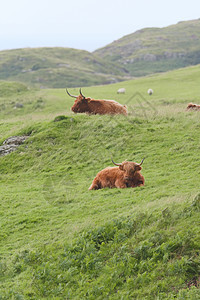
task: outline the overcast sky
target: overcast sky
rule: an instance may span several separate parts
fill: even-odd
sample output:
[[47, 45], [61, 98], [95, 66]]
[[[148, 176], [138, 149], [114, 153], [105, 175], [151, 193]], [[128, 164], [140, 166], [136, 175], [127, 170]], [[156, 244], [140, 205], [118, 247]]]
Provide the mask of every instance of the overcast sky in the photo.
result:
[[147, 27], [164, 27], [185, 20], [200, 19], [200, 0], [136, 0], [72, 0], [1, 0], [0, 13], [0, 50], [30, 47], [41, 47], [48, 46], [52, 47], [56, 46], [77, 48], [92, 51], [139, 29]]

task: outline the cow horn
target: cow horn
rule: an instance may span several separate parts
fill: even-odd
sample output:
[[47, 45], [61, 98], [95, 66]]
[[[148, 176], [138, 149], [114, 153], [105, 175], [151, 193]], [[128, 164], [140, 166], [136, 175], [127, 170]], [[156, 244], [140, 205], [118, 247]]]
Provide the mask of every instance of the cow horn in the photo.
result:
[[143, 162], [145, 158], [144, 157], [139, 165], [142, 165]]
[[71, 95], [68, 91], [66, 87], [66, 91], [68, 95], [74, 98], [77, 98], [78, 96]]
[[85, 96], [82, 94], [81, 89], [80, 87], [80, 94], [85, 100]]
[[111, 159], [114, 165], [119, 166], [123, 165], [121, 164], [123, 163], [116, 163], [112, 160], [114, 159]]

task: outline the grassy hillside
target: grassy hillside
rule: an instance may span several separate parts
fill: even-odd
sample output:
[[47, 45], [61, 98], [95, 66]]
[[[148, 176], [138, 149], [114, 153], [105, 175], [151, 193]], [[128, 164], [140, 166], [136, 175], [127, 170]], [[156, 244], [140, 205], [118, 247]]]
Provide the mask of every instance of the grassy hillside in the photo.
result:
[[[188, 112], [184, 109], [189, 101], [198, 102], [200, 71], [200, 66], [165, 73], [122, 83], [127, 91], [125, 95], [117, 95], [116, 90], [123, 85], [118, 84], [85, 88], [83, 93], [89, 96], [116, 100], [127, 105], [129, 110], [129, 117], [91, 116], [69, 112], [74, 99], [67, 96], [64, 89], [39, 90], [28, 90], [19, 85], [19, 92], [16, 97], [17, 83], [12, 83], [0, 97], [0, 103], [5, 108], [0, 110], [0, 143], [12, 135], [30, 135], [25, 143], [19, 147], [17, 151], [0, 158], [0, 230], [0, 299], [171, 299], [199, 299], [200, 253], [200, 222], [199, 215], [200, 207], [199, 172], [200, 153], [199, 112]], [[147, 181], [143, 188], [88, 191], [89, 186], [98, 171], [111, 164], [111, 155], [118, 163], [126, 159], [139, 162], [146, 155], [142, 173]], [[24, 104], [22, 108], [13, 109], [13, 104], [16, 100]], [[152, 88], [155, 93], [151, 96], [147, 95], [147, 88]], [[62, 115], [61, 121], [54, 122], [55, 118]], [[77, 89], [70, 89], [73, 94], [77, 93]]]
[[111, 83], [122, 80], [127, 74], [124, 68], [112, 63], [107, 62], [93, 54], [86, 51], [67, 48], [38, 48], [32, 49], [26, 48], [28, 49], [18, 49], [14, 50], [0, 51], [0, 80], [9, 80], [20, 81], [33, 87], [47, 88], [48, 87], [54, 88], [80, 86]]
[[197, 20], [187, 21], [163, 28], [146, 28], [129, 35], [125, 36], [102, 48], [95, 51], [95, 54], [110, 61], [119, 63], [123, 66], [134, 76], [138, 76], [175, 69], [191, 65], [200, 64], [200, 19]]

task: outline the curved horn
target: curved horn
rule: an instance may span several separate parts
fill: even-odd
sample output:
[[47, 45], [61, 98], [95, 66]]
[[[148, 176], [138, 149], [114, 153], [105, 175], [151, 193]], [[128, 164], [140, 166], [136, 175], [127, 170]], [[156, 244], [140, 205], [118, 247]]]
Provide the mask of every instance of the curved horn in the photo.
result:
[[71, 95], [68, 91], [66, 87], [66, 91], [68, 95], [74, 98], [77, 98], [78, 96]]
[[143, 161], [144, 161], [145, 157], [144, 157], [139, 165], [142, 165]]
[[81, 89], [80, 87], [80, 94], [85, 100], [85, 96], [82, 94]]
[[114, 159], [111, 159], [114, 165], [119, 166], [123, 165], [121, 164], [123, 163], [116, 163], [112, 160]]

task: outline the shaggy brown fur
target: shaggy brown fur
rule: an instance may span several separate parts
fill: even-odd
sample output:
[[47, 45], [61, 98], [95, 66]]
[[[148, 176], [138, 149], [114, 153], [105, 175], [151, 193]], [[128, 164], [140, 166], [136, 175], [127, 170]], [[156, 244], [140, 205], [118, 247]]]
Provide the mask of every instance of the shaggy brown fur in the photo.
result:
[[195, 104], [191, 103], [189, 103], [187, 107], [187, 110], [200, 110], [200, 105]]
[[142, 186], [144, 185], [144, 177], [141, 175], [140, 170], [142, 169], [141, 165], [133, 162], [125, 161], [124, 161], [117, 167], [108, 167], [99, 172], [94, 179], [90, 187], [89, 186], [89, 190], [95, 190], [108, 187], [111, 188], [124, 188]]
[[[71, 109], [74, 113], [79, 113], [98, 114], [113, 114], [111, 115], [119, 114], [128, 115], [127, 108], [124, 104], [124, 106], [113, 100], [97, 100], [87, 97], [83, 96], [80, 89], [80, 95], [78, 96], [72, 96], [72, 97], [76, 98], [74, 104]], [[67, 92], [69, 96], [70, 95], [68, 91]]]

